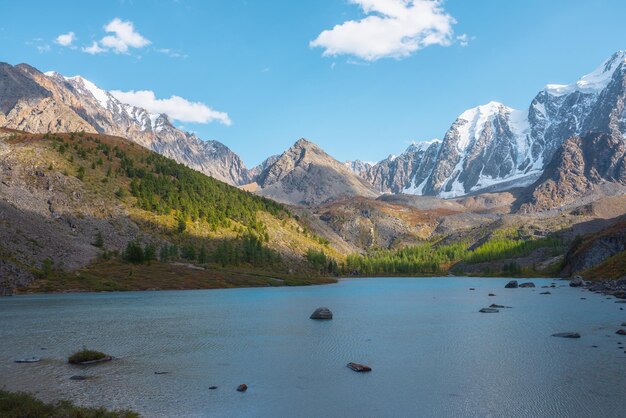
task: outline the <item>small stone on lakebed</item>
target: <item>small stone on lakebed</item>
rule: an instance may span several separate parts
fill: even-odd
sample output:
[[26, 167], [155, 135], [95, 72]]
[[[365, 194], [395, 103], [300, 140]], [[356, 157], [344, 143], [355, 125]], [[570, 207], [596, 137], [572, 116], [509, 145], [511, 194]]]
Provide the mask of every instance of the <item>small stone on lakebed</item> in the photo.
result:
[[317, 309], [311, 314], [310, 319], [321, 320], [330, 320], [334, 317], [332, 313], [329, 309], [325, 307], [322, 307]]
[[351, 362], [347, 364], [347, 367], [356, 372], [370, 372], [372, 369], [368, 366], [362, 364]]
[[211, 386], [210, 385], [209, 390], [214, 390], [218, 388], [217, 386]]
[[489, 293], [488, 296], [492, 297], [497, 296], [495, 294], [491, 293]]
[[248, 388], [246, 384], [242, 384], [238, 386], [236, 390], [239, 392], [243, 392], [247, 391]]
[[75, 375], [70, 377], [70, 380], [77, 381], [82, 381], [87, 380], [91, 377], [88, 376], [80, 375]]
[[581, 338], [580, 334], [575, 332], [561, 332], [563, 333], [558, 333], [552, 334], [553, 337], [568, 338]]

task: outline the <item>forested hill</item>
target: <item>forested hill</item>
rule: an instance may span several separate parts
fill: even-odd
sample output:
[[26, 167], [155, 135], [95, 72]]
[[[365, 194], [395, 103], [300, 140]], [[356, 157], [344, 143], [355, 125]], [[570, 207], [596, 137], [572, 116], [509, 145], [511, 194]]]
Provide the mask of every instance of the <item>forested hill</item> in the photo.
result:
[[[83, 133], [55, 134], [32, 134], [5, 130], [0, 133], [0, 202], [7, 221], [0, 224], [0, 259], [5, 270], [12, 269], [21, 272], [12, 276], [29, 283], [34, 277], [54, 290], [54, 280], [67, 280], [68, 272], [78, 269], [95, 282], [106, 275], [133, 274], [131, 269], [146, 271], [160, 265], [168, 270], [174, 278], [175, 287], [188, 287], [179, 283], [181, 265], [197, 266], [207, 277], [207, 283], [193, 283], [189, 287], [217, 287], [246, 284], [238, 282], [248, 277], [255, 277], [248, 285], [281, 284], [286, 280], [312, 276], [318, 270], [305, 257], [310, 250], [319, 251], [339, 258], [338, 253], [324, 240], [314, 235], [283, 205], [228, 185], [121, 138]], [[111, 287], [123, 289], [141, 287], [131, 280], [117, 280]], [[221, 283], [210, 282], [209, 272], [218, 272]], [[80, 288], [87, 281], [73, 283]]]

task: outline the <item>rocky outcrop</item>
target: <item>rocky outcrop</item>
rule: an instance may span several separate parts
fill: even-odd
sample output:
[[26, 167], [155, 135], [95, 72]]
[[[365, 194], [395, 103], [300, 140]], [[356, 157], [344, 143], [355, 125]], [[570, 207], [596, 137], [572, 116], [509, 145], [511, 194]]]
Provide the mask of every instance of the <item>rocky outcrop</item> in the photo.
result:
[[614, 185], [613, 189], [616, 194], [626, 190], [626, 142], [621, 134], [592, 133], [581, 137], [574, 137], [564, 142], [557, 153], [533, 188], [532, 193], [527, 202], [520, 207], [520, 212], [530, 212], [562, 207], [575, 202], [580, 202], [582, 198], [596, 191], [606, 193], [610, 184]]
[[[565, 256], [565, 267], [563, 271], [563, 275], [570, 275], [582, 272], [592, 268], [602, 263], [609, 258], [626, 251], [626, 219], [622, 219], [611, 226], [598, 233], [586, 236], [581, 239], [576, 241]], [[622, 274], [626, 275], [623, 271]]]
[[259, 187], [258, 193], [265, 196], [281, 202], [302, 205], [316, 205], [354, 196], [376, 197], [378, 195], [365, 180], [357, 176], [342, 164], [328, 155], [316, 145], [306, 139], [300, 139], [259, 175], [256, 181]]
[[510, 280], [505, 286], [505, 288], [518, 288], [518, 282], [515, 280]]

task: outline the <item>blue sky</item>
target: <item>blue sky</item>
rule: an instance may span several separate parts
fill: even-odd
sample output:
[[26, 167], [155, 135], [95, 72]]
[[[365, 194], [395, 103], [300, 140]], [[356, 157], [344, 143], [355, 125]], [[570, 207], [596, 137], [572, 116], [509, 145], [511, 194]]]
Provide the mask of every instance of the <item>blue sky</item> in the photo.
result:
[[[150, 90], [158, 100], [176, 96], [205, 105], [188, 110], [203, 112], [205, 123], [192, 122], [196, 116], [182, 116], [175, 124], [197, 133], [201, 138], [220, 140], [240, 155], [250, 167], [272, 154], [280, 153], [302, 136], [314, 141], [339, 160], [356, 159], [375, 161], [404, 150], [410, 142], [442, 137], [455, 118], [466, 109], [495, 99], [515, 108], [526, 108], [535, 94], [547, 83], [569, 83], [593, 69], [614, 52], [626, 48], [626, 2], [619, 0], [510, 0], [448, 0], [438, 5], [433, 16], [425, 16], [408, 0], [208, 0], [151, 1], [29, 1], [27, 13], [22, 2], [2, 2], [0, 28], [0, 60], [14, 64], [26, 62], [43, 71], [56, 70], [65, 75], [81, 75], [107, 90], [133, 91]], [[401, 22], [390, 26], [411, 39], [399, 45], [385, 28], [390, 18]], [[56, 42], [57, 36], [74, 32], [72, 42], [65, 46]], [[93, 54], [83, 51], [95, 43], [100, 52]], [[351, 33], [349, 20], [360, 24]], [[117, 26], [104, 27], [119, 18]], [[384, 32], [376, 34], [378, 21]], [[345, 25], [326, 35], [336, 25]]]

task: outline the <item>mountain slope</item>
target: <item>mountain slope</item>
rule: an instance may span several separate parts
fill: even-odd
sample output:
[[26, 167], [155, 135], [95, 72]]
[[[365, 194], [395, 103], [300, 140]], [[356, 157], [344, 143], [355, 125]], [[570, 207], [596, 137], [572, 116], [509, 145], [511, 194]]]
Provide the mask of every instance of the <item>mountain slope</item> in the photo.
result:
[[344, 165], [328, 155], [316, 145], [304, 139], [300, 139], [274, 162], [268, 166], [261, 172], [256, 181], [259, 187], [258, 193], [265, 196], [281, 202], [303, 205], [315, 205], [344, 198], [356, 196], [374, 197], [378, 195], [366, 181], [353, 173]]
[[55, 72], [42, 73], [36, 69], [24, 64], [13, 66], [2, 63], [0, 67], [0, 111], [3, 116], [0, 122], [4, 127], [38, 133], [83, 131], [91, 133], [102, 133], [126, 138], [215, 178], [233, 185], [245, 184], [250, 181], [249, 174], [240, 158], [224, 145], [216, 141], [203, 141], [194, 135], [180, 130], [173, 126], [165, 114], [151, 114], [144, 109], [122, 103], [111, 94], [99, 88], [91, 82], [79, 76], [65, 77]]
[[[305, 257], [308, 250], [321, 251], [340, 260], [341, 254], [312, 234], [280, 204], [240, 190], [209, 177], [121, 138], [95, 134], [28, 134], [0, 129], [0, 288], [7, 277], [15, 286], [14, 278], [26, 283], [36, 275], [54, 288], [69, 280], [80, 289], [89, 289], [90, 277], [98, 283], [115, 279], [114, 288], [127, 289], [150, 284], [149, 280], [131, 285], [124, 280], [130, 267], [119, 260], [130, 242], [135, 242], [162, 262], [153, 261], [149, 271], [154, 274], [175, 270], [187, 277], [190, 269], [205, 280], [200, 286], [196, 280], [188, 286], [212, 287], [210, 277], [256, 277], [250, 284], [269, 284], [263, 277], [291, 278], [317, 276]], [[172, 278], [155, 276], [151, 287], [187, 286]], [[75, 278], [83, 274], [84, 282]]]

